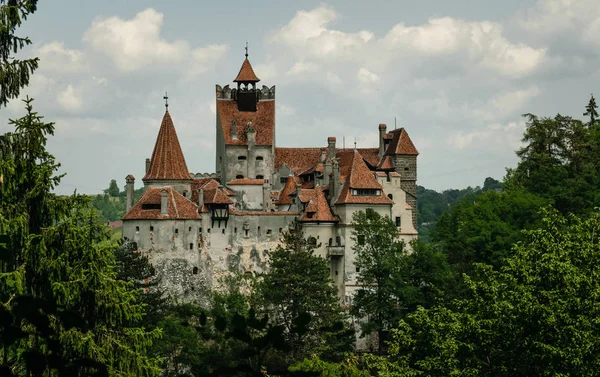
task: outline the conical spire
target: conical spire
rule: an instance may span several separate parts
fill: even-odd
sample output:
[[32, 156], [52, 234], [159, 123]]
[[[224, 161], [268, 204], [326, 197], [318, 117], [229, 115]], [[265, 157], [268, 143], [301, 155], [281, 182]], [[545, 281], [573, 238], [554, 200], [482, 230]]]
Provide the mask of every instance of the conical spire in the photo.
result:
[[259, 82], [260, 80], [255, 74], [251, 65], [247, 57], [247, 55], [234, 82], [246, 83], [251, 82]]
[[380, 189], [381, 186], [374, 177], [372, 171], [368, 168], [359, 152], [355, 150], [353, 156], [349, 176], [347, 182], [349, 187], [355, 189]]
[[181, 149], [173, 122], [168, 111], [166, 111], [157, 137], [149, 168], [143, 180], [191, 180], [184, 156]]

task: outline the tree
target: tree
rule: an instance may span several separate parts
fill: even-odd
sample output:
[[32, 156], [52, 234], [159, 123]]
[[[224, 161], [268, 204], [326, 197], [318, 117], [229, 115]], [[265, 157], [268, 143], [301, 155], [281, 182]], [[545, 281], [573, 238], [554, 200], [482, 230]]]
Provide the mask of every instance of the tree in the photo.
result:
[[[315, 245], [305, 238], [300, 222], [295, 220], [287, 231], [283, 232], [283, 243], [270, 253], [270, 272], [263, 276], [257, 287], [257, 294], [261, 299], [264, 309], [275, 323], [284, 327], [287, 341], [291, 348], [291, 359], [297, 361], [311, 354], [317, 354], [328, 360], [341, 360], [344, 353], [353, 350], [354, 333], [346, 323], [346, 317], [339, 303], [337, 292], [330, 276], [330, 271], [326, 260], [313, 254]], [[305, 327], [304, 331], [298, 327]]]
[[587, 106], [585, 107], [586, 111], [582, 114], [585, 116], [589, 116], [590, 120], [588, 124], [588, 125], [592, 125], [596, 123], [598, 119], [599, 116], [597, 110], [598, 106], [597, 105], [594, 97], [593, 94], [592, 94]]
[[38, 0], [2, 0], [0, 3], [0, 106], [6, 106], [10, 99], [18, 98], [20, 94], [21, 89], [28, 85], [30, 76], [38, 67], [38, 58], [27, 59], [23, 60], [16, 59], [13, 55], [26, 46], [32, 43], [30, 39], [26, 37], [19, 37], [15, 35], [16, 29], [19, 28], [29, 15], [33, 14], [37, 9], [37, 4]]
[[600, 309], [596, 301], [600, 294], [600, 279], [594, 278], [600, 274], [600, 245], [597, 240], [600, 227], [600, 214], [596, 212], [586, 220], [572, 215], [567, 219], [554, 210], [545, 210], [543, 224], [539, 229], [524, 231], [525, 240], [515, 245], [513, 254], [499, 271], [483, 264], [478, 265], [471, 277], [466, 276], [464, 281], [468, 294], [450, 305], [437, 305], [428, 310], [422, 309], [410, 316], [394, 332], [390, 353], [390, 362], [399, 366], [404, 375], [446, 376], [451, 375], [486, 376], [595, 376], [600, 365], [600, 329], [597, 325]]
[[16, 131], [0, 136], [0, 175], [3, 179], [0, 189], [0, 229], [4, 242], [1, 252], [2, 260], [0, 278], [0, 303], [4, 326], [0, 329], [2, 366], [9, 369], [12, 375], [48, 375], [52, 370], [61, 375], [95, 375], [101, 373], [124, 376], [158, 374], [157, 360], [146, 355], [146, 350], [161, 333], [157, 330], [149, 332], [135, 325], [144, 314], [136, 293], [129, 284], [116, 279], [114, 268], [114, 248], [119, 246], [109, 242], [106, 228], [97, 222], [85, 196], [76, 195], [61, 197], [52, 193], [52, 189], [59, 184], [61, 176], [54, 176], [59, 165], [45, 149], [48, 135], [53, 135], [54, 127], [33, 111], [32, 100], [26, 99], [26, 116], [12, 122]]
[[120, 192], [119, 189], [119, 188], [115, 179], [112, 179], [110, 183], [109, 188], [104, 190], [104, 193], [108, 194], [110, 197], [114, 197], [114, 198], [118, 197]]
[[382, 353], [384, 342], [384, 333], [397, 323], [399, 316], [399, 299], [395, 282], [401, 279], [402, 274], [406, 267], [406, 252], [404, 243], [399, 238], [396, 226], [389, 217], [380, 215], [371, 209], [356, 212], [353, 217], [354, 228], [352, 232], [353, 248], [356, 257], [355, 265], [358, 270], [357, 282], [361, 287], [357, 292], [353, 301], [352, 313], [357, 317], [366, 320], [362, 324], [363, 335], [376, 331], [378, 335], [378, 351]]

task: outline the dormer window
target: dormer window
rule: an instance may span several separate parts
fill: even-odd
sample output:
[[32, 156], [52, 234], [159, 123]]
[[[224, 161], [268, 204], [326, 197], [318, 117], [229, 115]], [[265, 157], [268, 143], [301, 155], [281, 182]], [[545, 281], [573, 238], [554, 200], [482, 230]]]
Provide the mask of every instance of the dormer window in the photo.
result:
[[381, 196], [381, 190], [377, 189], [352, 189], [352, 195], [355, 196]]

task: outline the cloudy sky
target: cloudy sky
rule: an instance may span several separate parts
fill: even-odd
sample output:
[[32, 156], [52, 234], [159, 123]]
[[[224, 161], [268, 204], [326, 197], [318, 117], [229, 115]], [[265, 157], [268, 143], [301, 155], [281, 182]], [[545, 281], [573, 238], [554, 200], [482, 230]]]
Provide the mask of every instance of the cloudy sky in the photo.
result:
[[[506, 167], [514, 166], [524, 126], [520, 114], [527, 112], [548, 116], [560, 113], [582, 118], [585, 104], [600, 82], [600, 2], [596, 0], [509, 0], [301, 1], [159, 1], [143, 0], [117, 1], [41, 0], [39, 9], [20, 30], [35, 42], [24, 54], [41, 57], [40, 66], [24, 93], [36, 98], [35, 107], [47, 120], [56, 122], [56, 134], [48, 144], [67, 174], [58, 192], [100, 193], [114, 177], [122, 187], [126, 175], [132, 173], [140, 186], [146, 157], [150, 157], [164, 111], [164, 91], [168, 91], [171, 112], [189, 169], [194, 172], [214, 172], [215, 134], [215, 84], [231, 84], [243, 60], [245, 42], [249, 41], [250, 59], [262, 85], [277, 85], [277, 146], [325, 146], [327, 136], [336, 136], [339, 144], [345, 136], [347, 148], [356, 140], [359, 147], [377, 146], [377, 124], [405, 127], [419, 150], [419, 184], [438, 190], [480, 185], [487, 176], [502, 178]], [[10, 131], [7, 119], [23, 115], [22, 104], [15, 100], [0, 110], [0, 132]]]

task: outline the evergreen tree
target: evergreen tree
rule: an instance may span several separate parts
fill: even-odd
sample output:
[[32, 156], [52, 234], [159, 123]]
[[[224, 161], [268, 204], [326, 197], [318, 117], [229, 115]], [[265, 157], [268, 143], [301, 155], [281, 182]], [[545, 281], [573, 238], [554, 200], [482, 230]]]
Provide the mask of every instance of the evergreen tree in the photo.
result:
[[32, 108], [32, 100], [26, 99], [27, 114], [22, 118], [11, 122], [16, 131], [0, 136], [0, 174], [3, 178], [0, 188], [0, 234], [4, 234], [0, 280], [0, 303], [3, 326], [0, 330], [2, 365], [14, 375], [49, 375], [53, 369], [60, 375], [93, 375], [102, 373], [113, 376], [157, 375], [157, 360], [146, 355], [146, 350], [161, 333], [157, 330], [149, 332], [135, 325], [144, 315], [143, 309], [130, 285], [116, 279], [114, 253], [115, 244], [108, 241], [107, 229], [96, 221], [85, 196], [60, 197], [51, 192], [59, 184], [61, 176], [54, 175], [59, 165], [46, 150], [47, 137], [55, 132], [53, 124], [45, 122]]
[[119, 188], [115, 179], [112, 179], [109, 185], [109, 188], [104, 190], [104, 193], [108, 194], [109, 196], [114, 198], [118, 197], [120, 192], [119, 189]]
[[[314, 254], [314, 244], [304, 237], [301, 223], [296, 219], [283, 235], [283, 243], [270, 253], [270, 272], [263, 276], [257, 287], [257, 295], [262, 299], [262, 303], [273, 322], [284, 327], [287, 341], [291, 348], [291, 360], [299, 360], [311, 354], [317, 354], [328, 360], [340, 360], [345, 352], [351, 351], [353, 347], [353, 332], [346, 323], [346, 317], [340, 305], [336, 287], [334, 287], [326, 260]], [[309, 312], [310, 323], [302, 323]], [[306, 325], [306, 331], [298, 331], [297, 327]]]
[[29, 15], [33, 14], [37, 9], [37, 4], [38, 0], [2, 0], [0, 3], [0, 106], [6, 106], [11, 99], [18, 98], [20, 93], [21, 89], [28, 85], [30, 76], [38, 67], [38, 58], [27, 59], [23, 60], [16, 59], [13, 55], [26, 46], [32, 43], [30, 39], [26, 37], [19, 37], [15, 35], [16, 29], [19, 28]]
[[594, 97], [593, 94], [592, 94], [587, 106], [586, 107], [586, 112], [583, 113], [584, 116], [589, 116], [590, 120], [588, 124], [591, 125], [595, 124], [597, 121], [599, 116], [597, 110], [598, 106], [597, 105]]

